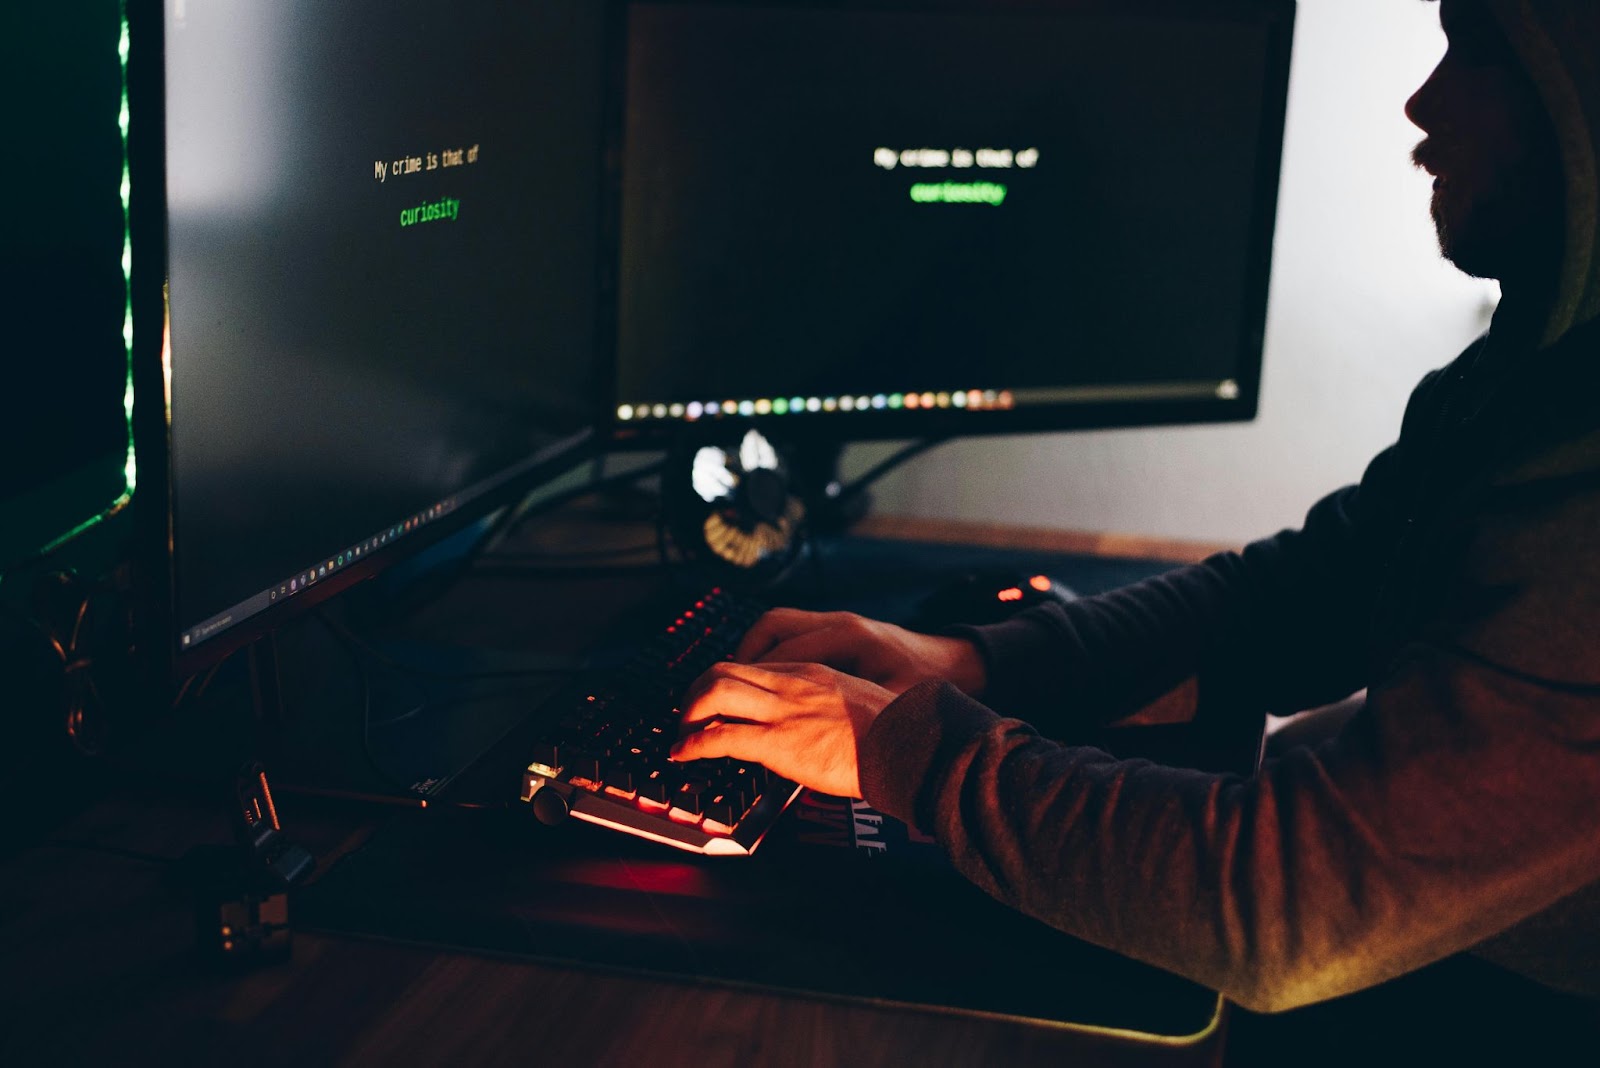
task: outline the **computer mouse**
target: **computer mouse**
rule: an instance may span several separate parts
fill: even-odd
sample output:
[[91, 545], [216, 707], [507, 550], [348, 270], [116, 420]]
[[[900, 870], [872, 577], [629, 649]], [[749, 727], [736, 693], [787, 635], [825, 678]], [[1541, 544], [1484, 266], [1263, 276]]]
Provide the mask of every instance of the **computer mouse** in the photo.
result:
[[934, 631], [956, 624], [983, 624], [999, 622], [1022, 610], [1044, 602], [1066, 603], [1076, 599], [1077, 594], [1064, 584], [1041, 572], [994, 567], [968, 570], [937, 588], [920, 603], [910, 626], [915, 630]]

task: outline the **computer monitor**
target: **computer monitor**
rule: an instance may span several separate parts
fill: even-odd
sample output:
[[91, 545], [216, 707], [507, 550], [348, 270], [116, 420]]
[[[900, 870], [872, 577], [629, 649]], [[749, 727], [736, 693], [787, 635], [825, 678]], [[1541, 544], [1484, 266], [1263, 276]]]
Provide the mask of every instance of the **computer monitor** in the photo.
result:
[[176, 677], [185, 677], [397, 560], [405, 559], [571, 464], [593, 432], [599, 383], [595, 343], [603, 11], [588, 0], [350, 0], [333, 5], [311, 0], [134, 0], [132, 15], [135, 334], [142, 509], [154, 555], [147, 631]]
[[614, 64], [616, 186], [614, 434], [622, 441], [658, 440], [697, 420], [753, 417], [776, 437], [849, 440], [1248, 419], [1256, 412], [1294, 8], [1293, 0], [748, 0], [628, 0]]

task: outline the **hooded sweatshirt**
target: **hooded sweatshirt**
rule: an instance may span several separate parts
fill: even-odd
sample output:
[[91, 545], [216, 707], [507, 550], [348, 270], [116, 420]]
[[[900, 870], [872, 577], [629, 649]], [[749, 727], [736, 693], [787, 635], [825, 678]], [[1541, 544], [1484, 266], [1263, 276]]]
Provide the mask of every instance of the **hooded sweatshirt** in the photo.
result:
[[[860, 780], [867, 801], [935, 836], [961, 872], [996, 897], [1076, 936], [1194, 979], [1255, 1010], [1276, 1011], [1348, 993], [1469, 949], [1563, 990], [1600, 997], [1600, 404], [1600, 260], [1596, 256], [1595, 122], [1600, 122], [1600, 5], [1588, 0], [1489, 0], [1552, 116], [1564, 163], [1567, 235], [1558, 285], [1533, 318], [1503, 308], [1489, 334], [1414, 390], [1396, 444], [1374, 458], [1360, 482], [1317, 502], [1300, 528], [1107, 595], [1029, 610], [1000, 625], [966, 630], [986, 660], [990, 682], [983, 704], [944, 682], [923, 682], [887, 706], [860, 743]], [[1197, 715], [1229, 724], [1319, 706], [1366, 689], [1364, 705], [1335, 738], [1266, 762], [1253, 777], [1207, 774], [1114, 757], [1071, 740], [1173, 692], [1194, 694]]]
[[1489, 7], [1538, 90], [1553, 123], [1562, 158], [1565, 179], [1566, 245], [1553, 306], [1540, 341], [1543, 346], [1552, 346], [1568, 332], [1600, 315], [1600, 229], [1600, 180], [1597, 176], [1596, 149], [1600, 132], [1600, 5], [1587, 0], [1489, 0]]

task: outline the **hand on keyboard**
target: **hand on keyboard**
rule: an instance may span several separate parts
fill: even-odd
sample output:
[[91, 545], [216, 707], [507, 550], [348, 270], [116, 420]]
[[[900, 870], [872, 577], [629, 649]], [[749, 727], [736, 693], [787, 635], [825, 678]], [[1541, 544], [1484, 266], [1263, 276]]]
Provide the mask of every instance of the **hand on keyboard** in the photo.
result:
[[683, 735], [671, 751], [673, 761], [726, 757], [758, 763], [782, 777], [831, 795], [861, 797], [858, 769], [858, 745], [878, 715], [897, 695], [883, 686], [815, 663], [716, 664], [685, 692], [680, 725]]
[[985, 666], [975, 646], [963, 639], [922, 634], [854, 614], [841, 612], [821, 613], [779, 608], [767, 612], [751, 626], [735, 652], [735, 660], [746, 663], [814, 663], [828, 666], [886, 688], [896, 695], [927, 679], [948, 680], [970, 695], [979, 696], [987, 681]]
[[533, 743], [522, 777], [521, 798], [543, 822], [556, 823], [570, 817], [687, 850], [716, 855], [749, 855], [800, 790], [797, 785], [754, 762], [722, 758], [679, 763], [667, 760], [668, 747], [676, 741], [683, 692], [713, 664], [728, 659], [747, 627], [761, 615], [761, 607], [716, 588], [688, 604], [643, 645], [622, 669], [588, 681], [548, 707], [543, 735]]

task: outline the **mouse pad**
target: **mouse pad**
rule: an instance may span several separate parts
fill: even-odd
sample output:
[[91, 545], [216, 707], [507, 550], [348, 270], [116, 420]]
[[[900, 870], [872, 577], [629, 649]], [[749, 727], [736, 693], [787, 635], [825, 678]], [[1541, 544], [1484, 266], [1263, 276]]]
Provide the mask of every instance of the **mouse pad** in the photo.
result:
[[295, 898], [296, 926], [491, 953], [826, 996], [892, 1002], [1182, 1038], [1204, 1034], [1220, 1008], [1217, 994], [1186, 980], [1081, 942], [999, 904], [955, 873], [934, 844], [860, 802], [806, 793], [801, 796], [751, 858], [704, 858], [571, 821], [551, 829], [518, 812], [409, 813], [384, 828]]

